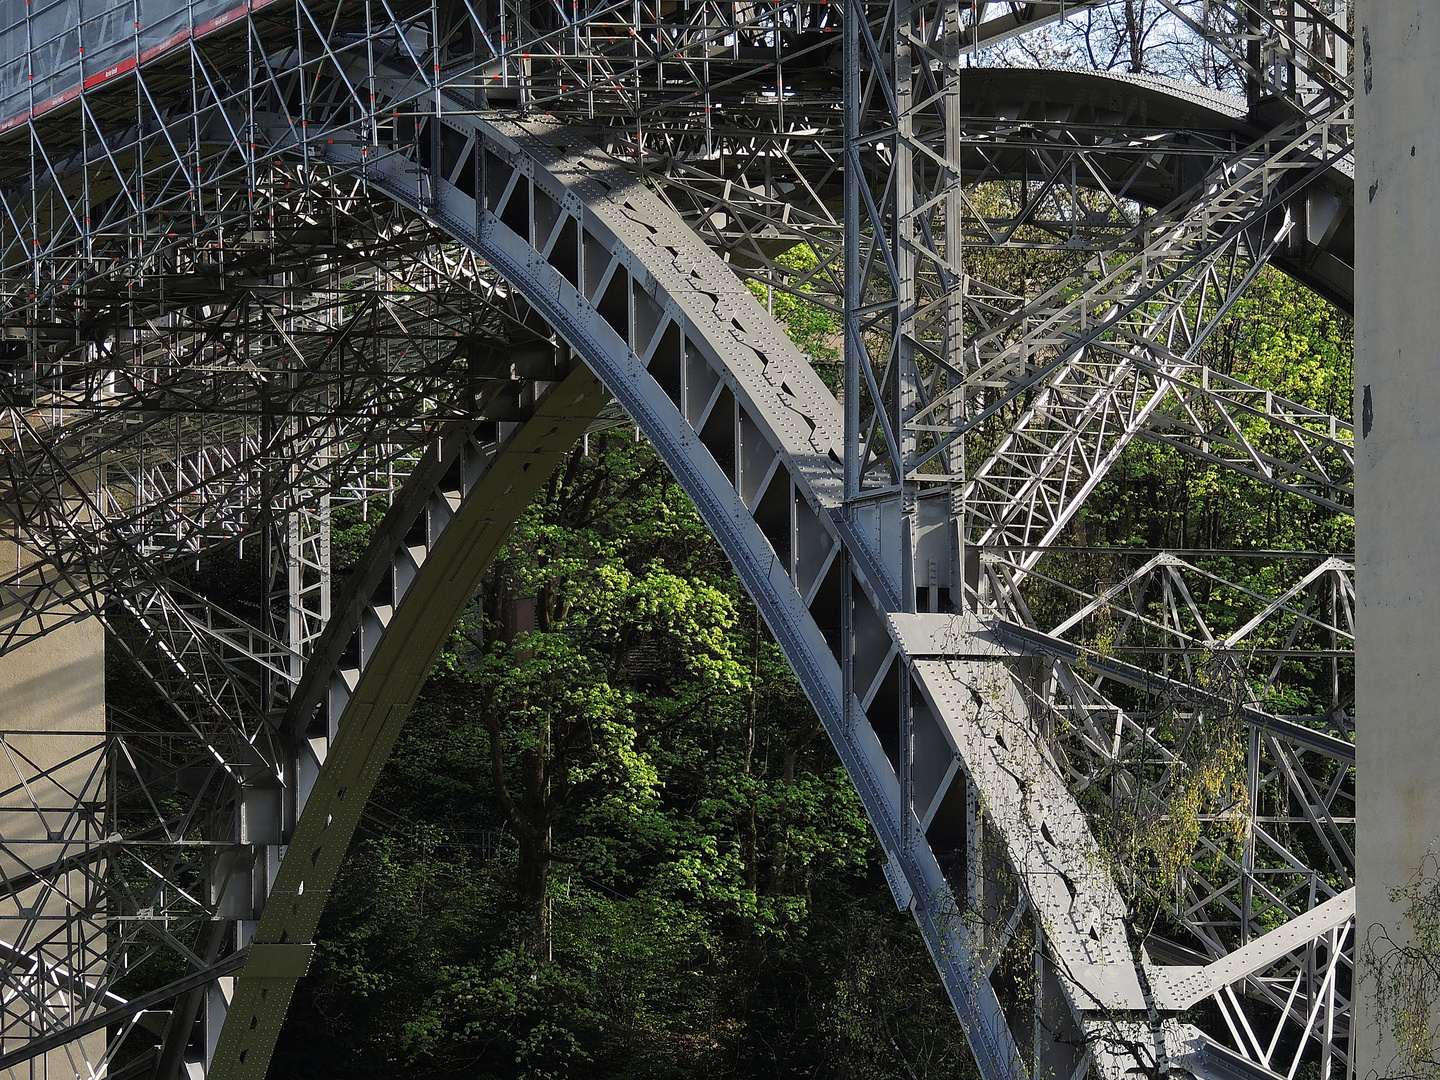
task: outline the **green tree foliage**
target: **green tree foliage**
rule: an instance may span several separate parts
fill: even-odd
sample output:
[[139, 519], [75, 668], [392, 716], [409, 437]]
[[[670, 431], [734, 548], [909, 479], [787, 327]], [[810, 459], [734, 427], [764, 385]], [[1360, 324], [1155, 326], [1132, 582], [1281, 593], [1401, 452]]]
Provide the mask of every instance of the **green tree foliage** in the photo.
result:
[[1434, 844], [1406, 885], [1389, 890], [1390, 904], [1403, 909], [1401, 932], [1393, 937], [1381, 922], [1368, 927], [1361, 948], [1361, 976], [1373, 1000], [1374, 1023], [1378, 1028], [1383, 1050], [1391, 1053], [1384, 1075], [1391, 1080], [1436, 1080], [1440, 1075], [1440, 924], [1440, 852]]
[[656, 1077], [971, 1076], [962, 1034], [912, 922], [896, 913], [878, 869], [880, 856], [857, 800], [812, 711], [715, 543], [653, 453], [624, 434], [592, 438], [590, 456], [577, 449], [518, 526], [421, 697], [376, 793], [369, 834], [355, 845], [331, 897], [311, 976], [303, 982], [271, 1074], [290, 1076]]
[[[1268, 549], [1344, 551], [1353, 549], [1353, 519], [1280, 491], [1274, 487], [1170, 447], [1137, 440], [1086, 506], [1074, 531], [1074, 542], [1155, 548]], [[1350, 318], [1303, 286], [1275, 270], [1265, 270], [1206, 344], [1202, 358], [1210, 368], [1292, 401], [1346, 419], [1351, 411], [1353, 324]], [[1245, 435], [1259, 447], [1279, 453], [1290, 452], [1263, 418], [1256, 416], [1242, 422]]]

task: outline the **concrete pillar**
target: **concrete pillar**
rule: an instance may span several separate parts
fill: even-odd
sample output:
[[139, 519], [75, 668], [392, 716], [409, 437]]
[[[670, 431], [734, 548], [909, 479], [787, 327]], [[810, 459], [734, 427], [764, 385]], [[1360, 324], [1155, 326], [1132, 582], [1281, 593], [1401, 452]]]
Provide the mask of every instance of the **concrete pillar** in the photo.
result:
[[[1405, 932], [1402, 908], [1391, 902], [1388, 891], [1409, 881], [1440, 834], [1440, 0], [1359, 0], [1354, 71], [1357, 88], [1356, 155], [1356, 519], [1358, 615], [1357, 660], [1357, 780], [1358, 932], [1361, 943], [1381, 926], [1399, 941]], [[1376, 1025], [1373, 982], [1360, 986], [1357, 1013], [1357, 1078], [1388, 1077], [1404, 1071], [1384, 1027]]]
[[[103, 896], [98, 886], [106, 866], [76, 858], [102, 838], [105, 785], [104, 639], [99, 622], [87, 617], [0, 655], [0, 872], [11, 885], [0, 897], [0, 965], [9, 973], [0, 1005], [0, 1052], [17, 1050], [34, 1034], [63, 1022], [67, 1012], [94, 996], [104, 957]], [[105, 1037], [102, 1031], [33, 1060], [16, 1073], [37, 1080], [64, 1080], [89, 1076], [88, 1064], [104, 1053]], [[73, 868], [54, 870], [59, 860], [74, 860]]]

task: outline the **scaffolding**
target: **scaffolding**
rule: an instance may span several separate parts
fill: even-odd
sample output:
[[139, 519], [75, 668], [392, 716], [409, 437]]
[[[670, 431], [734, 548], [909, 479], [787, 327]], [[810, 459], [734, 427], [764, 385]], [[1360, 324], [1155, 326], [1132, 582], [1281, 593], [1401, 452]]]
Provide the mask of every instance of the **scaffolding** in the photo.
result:
[[[100, 623], [169, 708], [161, 726], [114, 706], [98, 728], [0, 732], [10, 754], [0, 829], [0, 1071], [42, 1062], [51, 1075], [262, 1076], [347, 839], [424, 673], [401, 661], [398, 641], [436, 647], [541, 470], [584, 433], [629, 417], [650, 438], [718, 536], [830, 732], [880, 838], [897, 904], [917, 918], [988, 1080], [1182, 1065], [1199, 1076], [1348, 1076], [1354, 962], [1353, 569], [1344, 552], [1114, 551], [1087, 545], [1075, 525], [1086, 501], [1137, 445], [1160, 446], [1338, 520], [1351, 513], [1354, 436], [1349, 419], [1290, 401], [1211, 366], [1206, 345], [1265, 267], [1281, 268], [1343, 306], [1353, 295], [1350, 38], [1343, 4], [1162, 1], [1230, 90], [1138, 74], [1008, 67], [1010, 43], [1102, 2], [320, 0], [88, 5], [18, 6], [0, 39], [0, 319], [7, 564], [0, 571], [0, 650], [17, 652]], [[1247, 779], [1239, 854], [1207, 830], [1199, 841], [1216, 869], [1181, 875], [1176, 933], [1133, 941], [1116, 876], [1099, 856], [1097, 806], [1122, 800], [1160, 816], [1188, 757], [1208, 744], [1201, 731], [1237, 740]], [[834, 313], [844, 356], [823, 381], [745, 284]], [[344, 581], [330, 567], [330, 512], [345, 504], [382, 516], [372, 548]], [[1316, 715], [1279, 715], [1265, 706], [1283, 670], [1326, 688]], [[1019, 253], [1048, 269], [1020, 285], [986, 278], [997, 253]], [[1227, 626], [1207, 623], [1199, 595], [1226, 598]]]

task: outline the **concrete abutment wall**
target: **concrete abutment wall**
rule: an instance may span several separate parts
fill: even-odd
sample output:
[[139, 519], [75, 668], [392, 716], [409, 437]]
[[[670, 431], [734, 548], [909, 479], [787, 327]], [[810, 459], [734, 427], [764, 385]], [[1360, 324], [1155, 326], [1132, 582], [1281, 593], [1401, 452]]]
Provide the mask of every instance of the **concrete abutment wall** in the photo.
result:
[[[1406, 935], [1403, 905], [1391, 901], [1390, 892], [1411, 880], [1440, 834], [1440, 4], [1433, 0], [1359, 0], [1356, 24], [1356, 401], [1357, 670], [1357, 917], [1359, 941], [1379, 941], [1382, 929], [1398, 941]], [[1359, 1080], [1405, 1074], [1384, 1018], [1376, 1016], [1374, 973], [1357, 987], [1357, 1070]]]
[[[33, 884], [0, 895], [0, 944], [6, 969], [26, 975], [6, 984], [11, 993], [0, 1005], [0, 1052], [16, 1051], [37, 1034], [53, 1029], [60, 1017], [94, 1010], [93, 999], [104, 975], [103, 863], [81, 861], [73, 870], [49, 871], [60, 860], [73, 859], [102, 840], [106, 791], [104, 634], [98, 620], [89, 616], [0, 654], [0, 820], [0, 872], [11, 882], [35, 879]], [[54, 1080], [87, 1075], [85, 1062], [101, 1060], [105, 1039], [103, 1030], [35, 1059], [27, 1067], [34, 1080]]]

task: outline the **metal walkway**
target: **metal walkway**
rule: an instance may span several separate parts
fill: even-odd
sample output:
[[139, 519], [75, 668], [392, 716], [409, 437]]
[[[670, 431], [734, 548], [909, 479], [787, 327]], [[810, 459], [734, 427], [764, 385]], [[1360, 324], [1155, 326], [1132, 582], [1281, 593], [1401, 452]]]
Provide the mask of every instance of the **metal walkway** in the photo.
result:
[[[1236, 98], [1151, 78], [971, 66], [982, 45], [1084, 5], [715, 4], [559, 7], [301, 0], [230, 8], [54, 5], [1, 29], [0, 324], [7, 437], [2, 499], [16, 567], [0, 576], [0, 642], [12, 652], [98, 619], [173, 709], [160, 730], [113, 707], [104, 728], [33, 732], [7, 721], [8, 776], [0, 784], [0, 1067], [14, 1075], [263, 1077], [340, 859], [425, 673], [507, 530], [580, 435], [626, 416], [652, 442], [725, 549], [827, 729], [879, 835], [896, 901], [918, 921], [985, 1077], [1066, 1079], [1179, 1066], [1203, 1077], [1348, 1073], [1353, 921], [1352, 567], [1335, 553], [1149, 552], [1101, 586], [1074, 573], [1071, 523], [1136, 440], [1176, 449], [1328, 516], [1349, 513], [1352, 425], [1207, 367], [1203, 345], [1269, 262], [1344, 304], [1351, 295], [1348, 33], [1298, 0], [1280, 16], [1235, 5], [1236, 34], [1206, 39], [1227, 52], [1248, 94]], [[1131, 872], [1096, 837], [1107, 800], [1158, 820], [1202, 740], [1175, 732], [1221, 732], [1238, 747], [1246, 791], [1197, 841], [1208, 858], [1175, 878], [1176, 926], [1140, 939], [1120, 889]], [[845, 324], [844, 392], [838, 400], [741, 278], [833, 307]], [[390, 504], [368, 552], [340, 586], [329, 574], [330, 508], [380, 495]], [[1020, 294], [983, 279], [984, 253], [1010, 248], [1065, 260], [1065, 273]], [[1298, 667], [1330, 687], [1320, 715], [1276, 716], [1262, 706], [1274, 680]], [[247, 594], [217, 587], [248, 553], [264, 580]], [[1232, 623], [1210, 627], [1193, 596], [1227, 597]], [[1263, 559], [1269, 592], [1235, 567]], [[782, 258], [799, 244], [814, 260], [801, 272]]]

